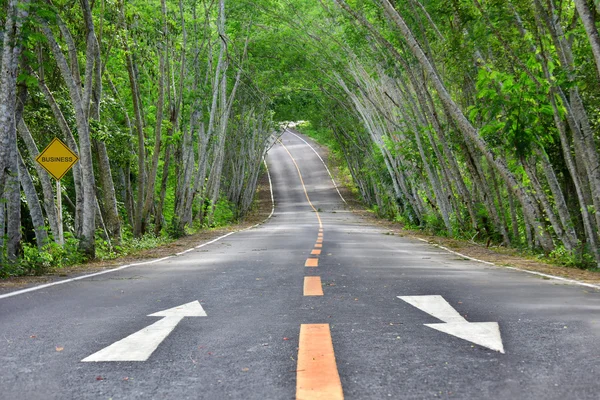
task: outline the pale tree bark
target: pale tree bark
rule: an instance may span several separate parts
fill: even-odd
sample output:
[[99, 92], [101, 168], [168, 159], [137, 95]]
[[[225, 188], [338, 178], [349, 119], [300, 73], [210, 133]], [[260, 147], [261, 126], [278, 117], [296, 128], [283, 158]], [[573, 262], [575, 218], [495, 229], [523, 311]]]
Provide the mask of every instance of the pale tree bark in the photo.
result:
[[[453, 182], [457, 189], [459, 195], [468, 212], [471, 219], [471, 225], [474, 230], [477, 229], [477, 220], [472, 200], [457, 163], [456, 158], [447, 142], [438, 114], [430, 94], [426, 87], [421, 86], [420, 91], [416, 96], [423, 110], [431, 124], [439, 142], [442, 146], [442, 151], [437, 150], [437, 143], [429, 133], [429, 140], [436, 153], [445, 176], [448, 186], [448, 193], [454, 198], [451, 185]], [[455, 210], [459, 211], [459, 207], [455, 205]], [[460, 216], [457, 215], [460, 224]]]
[[[0, 201], [0, 233], [2, 233], [2, 235], [0, 235], [0, 261], [3, 261], [4, 257], [3, 252], [5, 244], [5, 235], [4, 237], [6, 218], [6, 203], [2, 201]], [[2, 195], [1, 191], [0, 193], [0, 197]]]
[[584, 27], [590, 44], [599, 76], [600, 78], [600, 37], [595, 22], [594, 15], [588, 6], [588, 2], [585, 0], [574, 0], [575, 5]]
[[[134, 200], [133, 191], [131, 185], [131, 167], [129, 162], [127, 162], [122, 171], [124, 184], [124, 191], [123, 200], [126, 210], [129, 223], [133, 228], [134, 225]], [[107, 80], [112, 91], [122, 110], [129, 133], [132, 138], [134, 137], [133, 126], [130, 116], [119, 93], [110, 76], [107, 76]], [[131, 143], [129, 150], [133, 155], [134, 152]]]
[[145, 145], [144, 122], [142, 116], [142, 107], [137, 79], [136, 68], [129, 42], [125, 17], [124, 2], [120, 2], [120, 20], [123, 33], [123, 45], [132, 97], [135, 117], [135, 126], [137, 133], [137, 148], [138, 162], [137, 191], [135, 205], [135, 214], [133, 230], [134, 236], [138, 237], [142, 235], [142, 224], [146, 177], [145, 164]]
[[[592, 253], [595, 257], [596, 261], [600, 266], [600, 251], [593, 221], [587, 205], [592, 203], [589, 193], [577, 168], [577, 159], [581, 162], [583, 157], [574, 158], [571, 149], [571, 144], [565, 123], [558, 108], [561, 103], [567, 107], [567, 121], [576, 136], [579, 129], [569, 109], [569, 101], [559, 85], [553, 85], [548, 97], [553, 110], [553, 119], [559, 135], [562, 151], [566, 166], [574, 186], [584, 227], [584, 233]], [[548, 67], [548, 56], [543, 46], [538, 53], [536, 45], [531, 45], [532, 51], [537, 54], [547, 81], [556, 82]], [[552, 28], [553, 23], [549, 19], [539, 2], [535, 4], [539, 13], [534, 13], [538, 29], [543, 32], [543, 23]], [[513, 10], [517, 26], [523, 37], [527, 33], [518, 13]], [[560, 43], [556, 34], [549, 28], [555, 44]], [[563, 226], [572, 228], [568, 218], [561, 216], [565, 221]], [[561, 59], [564, 64], [568, 66], [568, 61], [562, 54]], [[574, 140], [577, 149], [577, 143], [581, 141]], [[555, 195], [556, 200], [560, 201], [559, 197]], [[579, 149], [579, 154], [583, 153]], [[586, 170], [584, 166], [584, 176]], [[559, 51], [559, 55], [563, 53]]]
[[[447, 177], [442, 176], [440, 181], [437, 169], [430, 161], [431, 157], [427, 152], [421, 138], [420, 130], [424, 130], [433, 148], [439, 164], [442, 165], [444, 161], [443, 157], [440, 153], [430, 131], [422, 111], [417, 108], [413, 101], [414, 98], [421, 97], [419, 93], [409, 98], [408, 87], [404, 86], [405, 91], [403, 100], [404, 106], [400, 108], [400, 112], [405, 115], [404, 121], [409, 121], [413, 120], [412, 128], [419, 153], [432, 189], [435, 196], [438, 207], [448, 233], [452, 236], [454, 231], [450, 218], [453, 211], [448, 199], [452, 194]], [[408, 115], [405, 111], [411, 108], [413, 116]]]
[[164, 221], [165, 223], [163, 213], [168, 181], [170, 165], [173, 158], [172, 156], [173, 146], [172, 144], [167, 144], [164, 154], [162, 177], [161, 178], [161, 189], [156, 207], [155, 230], [155, 234], [158, 235], [163, 227]]
[[50, 229], [53, 235], [54, 241], [58, 243], [60, 239], [58, 223], [57, 210], [54, 203], [54, 194], [52, 182], [49, 175], [39, 163], [35, 162], [35, 158], [39, 155], [39, 150], [25, 122], [24, 122], [22, 118], [18, 125], [18, 133], [25, 144], [31, 160], [35, 168], [42, 187], [44, 209], [49, 223]]
[[[106, 230], [111, 239], [112, 243], [118, 245], [121, 240], [121, 222], [118, 210], [116, 196], [109, 158], [105, 142], [93, 139], [92, 142], [98, 161], [99, 180], [101, 184], [101, 189], [102, 209], [104, 212], [103, 219]], [[86, 1], [82, 2], [85, 23], [88, 34], [88, 40], [91, 40], [94, 47], [93, 55], [88, 52], [87, 57], [93, 56], [93, 84], [91, 92], [92, 99], [89, 109], [89, 119], [100, 122], [100, 104], [102, 97], [102, 74], [103, 68], [100, 51], [101, 51], [100, 44], [96, 35], [93, 22], [91, 10]], [[89, 73], [86, 67], [86, 74]]]
[[379, 0], [390, 20], [398, 27], [413, 54], [428, 75], [429, 80], [436, 90], [440, 99], [449, 110], [466, 139], [472, 141], [487, 159], [490, 164], [495, 168], [510, 187], [515, 188], [515, 193], [521, 203], [524, 214], [535, 228], [535, 233], [542, 248], [549, 253], [554, 247], [552, 239], [544, 227], [542, 216], [537, 212], [532, 199], [507, 166], [506, 161], [494, 155], [479, 134], [477, 130], [469, 121], [452, 98], [433, 67], [430, 61], [421, 48], [403, 19], [388, 0]]
[[[145, 199], [142, 211], [142, 233], [145, 232], [148, 221], [151, 208], [154, 203], [155, 195], [155, 189], [162, 142], [162, 127], [164, 106], [165, 90], [166, 81], [168, 81], [165, 58], [169, 57], [169, 45], [168, 47], [169, 35], [167, 21], [167, 17], [166, 4], [165, 0], [161, 0], [161, 11], [163, 22], [163, 44], [157, 50], [159, 57], [158, 90], [158, 97], [156, 105], [156, 123], [154, 133], [154, 146], [151, 164], [147, 180]], [[163, 218], [160, 214], [156, 218]]]
[[[223, 168], [225, 149], [225, 139], [227, 134], [228, 124], [236, 94], [238, 88], [240, 83], [242, 71], [242, 65], [246, 57], [250, 37], [248, 36], [246, 39], [243, 51], [233, 87], [228, 97], [227, 94], [227, 71], [229, 62], [226, 60], [221, 62], [222, 70], [220, 85], [220, 103], [219, 108], [220, 116], [218, 126], [218, 132], [214, 154], [213, 164], [211, 169], [208, 186], [208, 192], [210, 203], [210, 207], [208, 215], [209, 223], [212, 223], [215, 207], [219, 197], [221, 181], [221, 173]], [[219, 23], [218, 25], [219, 35], [221, 39], [221, 51], [226, 52], [227, 46], [225, 32], [225, 0], [220, 0]]]
[[573, 156], [571, 152], [570, 144], [564, 123], [561, 119], [557, 104], [553, 97], [551, 101], [555, 122], [558, 128], [561, 145], [566, 164], [575, 187], [579, 204], [585, 232], [591, 250], [595, 257], [597, 263], [600, 268], [600, 249], [598, 245], [598, 241], [591, 217], [586, 203], [581, 180], [577, 170]]
[[[88, 32], [86, 42], [87, 46], [86, 53], [86, 72], [83, 98], [65, 57], [46, 21], [39, 20], [42, 31], [47, 40], [69, 92], [75, 116], [76, 124], [79, 136], [79, 154], [82, 173], [83, 205], [82, 227], [79, 246], [83, 253], [90, 258], [95, 258], [95, 238], [96, 206], [95, 183], [91, 150], [91, 142], [87, 112], [91, 95], [93, 79], [93, 68], [95, 45], [92, 32]], [[82, 6], [85, 10], [90, 7], [86, 0], [82, 0]]]
[[[449, 171], [448, 173], [455, 184], [469, 214], [473, 230], [476, 230], [478, 225], [474, 208], [474, 203], [463, 177], [457, 162], [457, 157], [451, 149], [446, 138], [439, 115], [436, 110], [432, 97], [426, 87], [421, 86], [421, 95], [417, 95], [420, 100], [422, 94], [426, 98], [426, 102], [423, 106], [428, 110], [432, 124], [436, 133], [438, 140], [442, 145], [443, 154], [449, 166]], [[434, 145], [433, 140], [431, 145]]]
[[[227, 73], [229, 62], [226, 58], [227, 46], [225, 28], [225, 0], [219, 0], [219, 14], [217, 26], [220, 46], [219, 57], [217, 64], [217, 69], [214, 83], [213, 106], [218, 107], [219, 118], [217, 124], [217, 136], [215, 142], [213, 154], [214, 156], [209, 177], [208, 190], [208, 196], [210, 203], [208, 214], [209, 223], [212, 223], [214, 212], [219, 195], [221, 178], [221, 173], [223, 165], [225, 139], [227, 132], [227, 124], [229, 116], [227, 113], [228, 104], [227, 97]], [[218, 106], [215, 100], [215, 93], [218, 97]]]
[[156, 112], [155, 141], [151, 166], [147, 181], [145, 200], [142, 213], [142, 233], [144, 233], [149, 214], [155, 198], [155, 187], [158, 169], [158, 165], [161, 151], [161, 140], [164, 103], [165, 67], [165, 57], [163, 53], [163, 49], [159, 49], [159, 77], [158, 98], [156, 106]]
[[18, 154], [19, 161], [19, 169], [18, 173], [20, 182], [26, 197], [28, 207], [34, 229], [37, 247], [41, 250], [49, 242], [41, 206], [40, 205], [40, 201], [30, 174], [24, 162], [20, 153]]
[[[79, 147], [67, 122], [62, 112], [50, 90], [45, 83], [44, 72], [40, 67], [40, 73], [37, 77], [39, 88], [51, 109], [55, 119], [62, 133], [66, 143], [75, 154], [79, 157]], [[77, 161], [72, 168], [74, 181], [75, 197], [75, 216], [74, 221], [75, 233], [77, 237], [81, 236], [83, 208], [83, 192], [81, 167]]]
[[525, 161], [522, 162], [534, 190], [532, 195], [541, 203], [546, 215], [547, 216], [554, 231], [558, 238], [564, 245], [568, 251], [573, 251], [575, 248], [574, 243], [571, 242], [567, 236], [552, 206], [539, 181], [536, 170], [530, 164]]
[[[409, 122], [411, 126], [407, 126], [404, 130], [409, 132], [413, 132], [415, 141], [425, 172], [426, 178], [429, 182], [429, 186], [432, 190], [436, 205], [433, 209], [441, 216], [447, 231], [449, 235], [453, 235], [453, 229], [450, 217], [452, 212], [445, 189], [440, 181], [440, 177], [437, 170], [430, 161], [432, 158], [425, 148], [421, 135], [421, 130], [428, 130], [423, 117], [416, 108], [411, 105], [409, 100], [405, 97], [403, 100], [403, 106], [399, 108], [400, 113], [404, 116], [405, 123]], [[437, 160], [441, 163], [442, 159]], [[410, 113], [407, 110], [412, 109]], [[416, 119], [422, 119], [419, 121]]]
[[21, 208], [20, 189], [18, 171], [18, 154], [16, 136], [16, 131], [13, 119], [12, 126], [8, 131], [9, 148], [5, 165], [6, 177], [6, 183], [4, 189], [4, 198], [6, 199], [7, 209], [6, 236], [7, 234], [7, 256], [10, 261], [16, 261], [19, 252], [21, 237]]
[[[47, 23], [39, 19], [42, 31], [47, 40], [63, 78], [67, 86], [75, 114], [75, 118], [79, 139], [79, 153], [82, 176], [83, 206], [81, 231], [79, 247], [89, 258], [95, 258], [96, 200], [95, 183], [88, 118], [86, 111], [90, 105], [83, 102], [86, 97], [85, 93], [82, 99], [80, 88], [77, 85], [72, 72], [63, 53]], [[86, 59], [93, 61], [95, 47], [93, 38], [88, 32], [87, 41]], [[91, 68], [85, 67], [89, 72], [85, 78], [84, 92], [91, 92], [93, 78]], [[87, 4], [87, 0], [82, 0], [83, 5]]]
[[[482, 163], [481, 156], [474, 148], [471, 142], [466, 141], [461, 144], [465, 157], [465, 161], [470, 172], [471, 177], [473, 181], [473, 188], [476, 189], [489, 215], [492, 220], [493, 224], [489, 224], [496, 228], [503, 238], [507, 236], [500, 218], [500, 213], [494, 201], [492, 194], [492, 189], [486, 177]], [[484, 223], [484, 227], [487, 231], [488, 225]], [[493, 232], [485, 232], [489, 235]], [[477, 228], [477, 232], [482, 231]]]
[[567, 248], [575, 249], [579, 242], [569, 210], [563, 193], [560, 184], [548, 157], [548, 156], [542, 148], [536, 148], [535, 152], [538, 157], [552, 195], [557, 211], [561, 226], [564, 231], [565, 239], [570, 243], [564, 245]]
[[[188, 198], [192, 195], [190, 193], [191, 189], [190, 186], [192, 178], [195, 161], [193, 144], [192, 139], [195, 131], [199, 131], [200, 121], [200, 112], [196, 110], [192, 112], [191, 116], [189, 129], [185, 130], [181, 147], [182, 155], [182, 161], [183, 165], [181, 170], [179, 171], [177, 188], [176, 189], [175, 216], [177, 214], [179, 226], [178, 229], [183, 232], [185, 225], [191, 223], [190, 214], [186, 207]], [[200, 131], [197, 135], [201, 136]]]
[[[565, 36], [552, 2], [548, 2], [549, 12], [545, 9], [539, 0], [534, 0], [538, 12], [548, 29], [563, 68], [567, 74], [569, 79], [573, 84], [569, 90], [569, 99], [558, 86], [554, 86], [567, 110], [567, 121], [572, 132], [576, 152], [582, 156], [575, 159], [583, 161], [588, 178], [582, 183], [588, 183], [591, 191], [591, 197], [595, 210], [600, 210], [600, 159], [594, 137], [593, 131], [576, 83], [574, 59], [571, 44]], [[595, 212], [596, 231], [600, 229], [600, 212]]]
[[[21, 223], [20, 192], [18, 176], [18, 158], [15, 115], [16, 109], [16, 81], [21, 50], [20, 39], [22, 26], [28, 14], [29, 0], [12, 0], [8, 3], [4, 34], [0, 75], [0, 199], [5, 198], [7, 211], [6, 226], [7, 243], [6, 241], [7, 256], [10, 261], [16, 260], [21, 237], [20, 227]], [[4, 230], [0, 234], [4, 236]]]
[[406, 162], [400, 157], [393, 158], [383, 139], [385, 127], [385, 125], [369, 108], [369, 103], [365, 102], [361, 98], [348, 88], [344, 80], [338, 75], [336, 75], [337, 81], [352, 101], [372, 141], [380, 151], [383, 157], [386, 168], [391, 178], [395, 197], [398, 199], [407, 199], [413, 209], [417, 213], [420, 220], [424, 214], [424, 210], [419, 204], [416, 196], [413, 195], [413, 189], [403, 173], [403, 166]]
[[510, 191], [509, 191], [507, 195], [509, 204], [511, 221], [512, 237], [512, 243], [520, 243], [519, 226], [517, 216], [517, 210], [515, 204], [514, 197]]
[[[187, 215], [192, 213], [193, 202], [197, 196], [202, 196], [205, 188], [205, 181], [207, 170], [207, 165], [209, 157], [208, 150], [209, 135], [205, 131], [204, 124], [201, 124], [199, 129], [198, 140], [198, 165], [197, 170], [195, 173], [194, 181], [192, 190], [189, 192], [185, 202], [184, 215]], [[200, 211], [200, 217], [202, 214], [202, 205]]]
[[240, 211], [240, 215], [243, 216], [249, 211], [256, 191], [261, 165], [268, 150], [274, 142], [272, 133], [274, 128], [262, 111], [255, 119], [254, 124], [250, 138], [250, 148], [249, 157], [246, 159], [248, 164], [249, 173], [245, 180], [244, 187], [239, 204]]

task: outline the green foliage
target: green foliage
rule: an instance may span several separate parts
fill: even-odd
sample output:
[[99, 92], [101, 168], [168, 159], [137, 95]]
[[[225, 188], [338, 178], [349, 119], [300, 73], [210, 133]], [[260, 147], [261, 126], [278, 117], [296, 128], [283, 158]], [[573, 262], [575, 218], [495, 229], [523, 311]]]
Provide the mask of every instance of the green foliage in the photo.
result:
[[177, 239], [178, 238], [182, 237], [186, 234], [185, 229], [181, 228], [180, 220], [178, 216], [174, 214], [172, 218], [166, 228], [167, 233], [169, 237]]
[[8, 264], [5, 268], [0, 269], [0, 277], [31, 275], [40, 275], [47, 272], [69, 266], [75, 265], [84, 261], [85, 257], [78, 249], [79, 241], [70, 234], [66, 232], [64, 247], [54, 242], [49, 243], [41, 249], [30, 243], [24, 243], [22, 247], [22, 256], [17, 263]]
[[115, 258], [133, 254], [140, 251], [155, 248], [168, 243], [172, 242], [172, 239], [166, 235], [156, 235], [153, 233], [149, 232], [138, 238], [133, 237], [130, 230], [128, 229], [123, 232], [123, 238], [120, 245], [113, 245], [99, 235], [96, 236], [97, 258], [103, 260], [115, 259]]
[[423, 222], [423, 227], [427, 230], [436, 235], [441, 236], [446, 236], [449, 234], [446, 230], [444, 222], [441, 215], [433, 213], [428, 213], [423, 216], [424, 221]]
[[215, 206], [211, 227], [217, 227], [226, 225], [234, 221], [234, 213], [235, 205], [222, 197]]
[[[476, 124], [481, 121], [480, 133], [491, 146], [499, 148], [503, 147], [516, 154], [517, 158], [526, 157], [530, 154], [533, 143], [547, 144], [553, 142], [555, 130], [552, 119], [553, 111], [547, 96], [550, 90], [550, 84], [540, 76], [536, 77], [523, 72], [517, 75], [496, 70], [489, 64], [479, 69], [476, 86], [478, 103], [470, 108], [469, 117]], [[530, 70], [541, 75], [541, 67], [535, 56], [531, 55], [527, 63]]]
[[398, 214], [394, 219], [394, 221], [400, 223], [404, 229], [413, 230], [417, 230], [421, 228], [422, 227], [418, 225], [413, 222], [415, 221], [408, 217], [403, 214]]
[[594, 259], [590, 253], [583, 252], [579, 250], [570, 251], [566, 250], [564, 246], [558, 245], [547, 257], [549, 261], [562, 266], [571, 267], [582, 269], [593, 269], [597, 265], [594, 261]]

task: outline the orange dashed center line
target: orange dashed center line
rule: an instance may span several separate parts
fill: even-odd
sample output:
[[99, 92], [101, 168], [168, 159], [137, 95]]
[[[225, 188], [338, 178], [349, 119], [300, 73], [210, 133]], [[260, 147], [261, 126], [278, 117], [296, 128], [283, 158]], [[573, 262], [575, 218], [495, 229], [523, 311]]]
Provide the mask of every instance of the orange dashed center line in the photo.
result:
[[329, 324], [302, 324], [300, 331], [297, 370], [297, 376], [296, 399], [301, 400], [325, 399], [330, 400], [340, 400], [344, 398], [340, 379], [336, 364]]
[[324, 295], [320, 276], [308, 276], [304, 278], [304, 283], [303, 292], [304, 296], [322, 296]]
[[[298, 355], [296, 400], [313, 400], [317, 399], [332, 400], [344, 400], [343, 392], [336, 364], [329, 324], [301, 324]], [[292, 155], [280, 139], [280, 143], [289, 155], [296, 168], [307, 200], [310, 206], [315, 213], [319, 224], [318, 238], [311, 254], [316, 256], [320, 255], [323, 241], [323, 224], [318, 209], [314, 207], [310, 199], [299, 167]], [[304, 281], [304, 296], [324, 296], [320, 276], [307, 276]], [[318, 267], [318, 258], [307, 258], [305, 267]]]
[[316, 258], [308, 258], [305, 263], [305, 267], [318, 267], [318, 259]]

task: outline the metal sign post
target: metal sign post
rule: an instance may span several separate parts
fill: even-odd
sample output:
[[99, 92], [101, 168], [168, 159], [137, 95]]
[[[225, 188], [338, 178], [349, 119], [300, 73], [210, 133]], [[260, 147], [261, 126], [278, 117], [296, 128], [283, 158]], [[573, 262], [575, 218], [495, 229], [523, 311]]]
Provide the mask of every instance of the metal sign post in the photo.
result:
[[58, 233], [59, 237], [57, 243], [62, 246], [64, 243], [64, 238], [62, 218], [62, 194], [61, 181], [57, 179], [57, 189], [56, 187], [57, 193], [57, 215]]

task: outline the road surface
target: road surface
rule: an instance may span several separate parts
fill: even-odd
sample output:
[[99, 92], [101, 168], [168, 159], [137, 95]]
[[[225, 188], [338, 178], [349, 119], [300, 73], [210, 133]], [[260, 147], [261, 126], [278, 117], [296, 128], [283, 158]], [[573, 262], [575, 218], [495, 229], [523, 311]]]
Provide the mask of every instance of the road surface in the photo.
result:
[[7, 297], [0, 296], [0, 399], [235, 399], [457, 399], [597, 399], [600, 392], [600, 292], [595, 289], [474, 262], [413, 239], [399, 237], [356, 216], [347, 209], [318, 155], [301, 137], [287, 132], [267, 156], [276, 206], [272, 218], [262, 225], [237, 233], [175, 257]]

